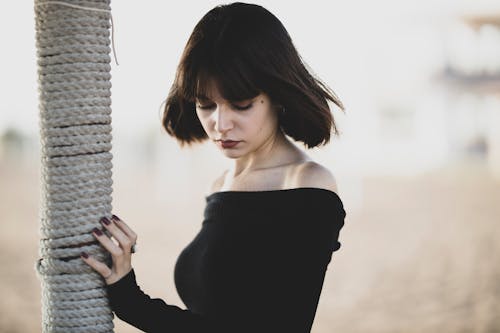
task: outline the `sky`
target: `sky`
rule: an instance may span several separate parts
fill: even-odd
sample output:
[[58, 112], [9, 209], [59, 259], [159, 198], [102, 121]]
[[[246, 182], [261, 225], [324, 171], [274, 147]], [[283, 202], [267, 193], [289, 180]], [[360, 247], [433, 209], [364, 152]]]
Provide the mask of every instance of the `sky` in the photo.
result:
[[[380, 94], [384, 94], [384, 89], [393, 86], [405, 74], [405, 80], [419, 80], [419, 74], [439, 64], [440, 54], [438, 48], [432, 46], [432, 38], [427, 38], [434, 32], [424, 26], [434, 27], [452, 14], [493, 7], [493, 1], [403, 1], [388, 0], [375, 2], [358, 0], [290, 2], [280, 1], [257, 1], [280, 18], [287, 28], [302, 56], [314, 71], [330, 85], [344, 100], [351, 101], [364, 98], [373, 88], [369, 86], [375, 83]], [[161, 104], [168, 92], [179, 57], [193, 27], [205, 12], [221, 2], [213, 1], [181, 1], [172, 6], [170, 2], [158, 1], [141, 1], [139, 7], [137, 2], [117, 1], [111, 3], [115, 29], [115, 42], [119, 65], [112, 63], [112, 100], [114, 129], [133, 135], [158, 124]], [[33, 3], [29, 1], [16, 1], [9, 4], [9, 9], [0, 11], [0, 39], [3, 43], [0, 83], [0, 131], [9, 126], [19, 127], [25, 133], [36, 134], [38, 130], [38, 103], [34, 16]], [[411, 64], [412, 71], [400, 71], [423, 46], [435, 51], [425, 53], [418, 61]], [[386, 76], [384, 80], [378, 80], [382, 75]], [[346, 106], [357, 104], [353, 101]]]

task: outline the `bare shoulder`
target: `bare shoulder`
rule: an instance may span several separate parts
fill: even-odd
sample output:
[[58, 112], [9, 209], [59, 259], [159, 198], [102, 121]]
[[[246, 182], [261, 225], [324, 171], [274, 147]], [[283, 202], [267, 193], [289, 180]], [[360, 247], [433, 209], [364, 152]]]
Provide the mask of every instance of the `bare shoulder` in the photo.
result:
[[219, 191], [222, 186], [223, 186], [225, 178], [226, 175], [229, 170], [225, 170], [220, 176], [216, 178], [209, 189], [209, 194]]
[[295, 177], [296, 184], [294, 184], [298, 187], [309, 187], [326, 189], [337, 193], [337, 185], [336, 180], [333, 174], [329, 169], [322, 165], [316, 162], [312, 161], [308, 161], [303, 163], [296, 167]]

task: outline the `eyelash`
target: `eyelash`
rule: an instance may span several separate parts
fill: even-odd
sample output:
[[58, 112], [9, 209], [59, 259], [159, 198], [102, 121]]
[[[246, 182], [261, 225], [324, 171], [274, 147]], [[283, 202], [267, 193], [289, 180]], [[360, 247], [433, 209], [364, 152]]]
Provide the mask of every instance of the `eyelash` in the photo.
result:
[[[237, 110], [242, 111], [250, 109], [253, 105], [253, 103], [250, 103], [250, 104], [243, 107], [241, 107], [233, 105], [233, 108]], [[207, 106], [203, 106], [199, 105], [198, 108], [202, 110], [208, 110], [214, 107], [214, 105]]]

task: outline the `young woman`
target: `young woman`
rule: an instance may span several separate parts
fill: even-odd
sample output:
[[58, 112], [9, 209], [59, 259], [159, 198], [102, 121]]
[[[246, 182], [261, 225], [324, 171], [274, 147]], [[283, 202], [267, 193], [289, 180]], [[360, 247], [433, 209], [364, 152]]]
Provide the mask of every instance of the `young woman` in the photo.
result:
[[332, 255], [340, 246], [338, 238], [346, 214], [338, 194], [334, 177], [328, 169], [315, 162], [290, 140], [301, 142], [309, 148], [328, 143], [332, 129], [337, 133], [327, 100], [344, 109], [333, 92], [309, 73], [297, 52], [285, 28], [275, 16], [261, 6], [241, 3], [218, 6], [209, 11], [196, 26], [187, 43], [165, 106], [162, 126], [182, 145], [211, 140], [223, 154], [234, 161], [234, 165], [215, 180], [206, 198], [206, 206], [200, 231], [181, 253], [175, 267], [175, 287], [188, 309], [183, 309], [147, 295], [137, 285], [131, 262], [131, 255], [137, 236], [130, 227], [116, 216], [101, 219], [103, 226], [117, 242], [118, 246], [100, 230], [94, 230], [95, 238], [112, 254], [112, 268], [87, 254], [82, 254], [82, 259], [104, 277], [112, 309], [119, 318], [146, 332], [230, 332], [234, 333], [309, 332], [313, 323], [326, 271]]

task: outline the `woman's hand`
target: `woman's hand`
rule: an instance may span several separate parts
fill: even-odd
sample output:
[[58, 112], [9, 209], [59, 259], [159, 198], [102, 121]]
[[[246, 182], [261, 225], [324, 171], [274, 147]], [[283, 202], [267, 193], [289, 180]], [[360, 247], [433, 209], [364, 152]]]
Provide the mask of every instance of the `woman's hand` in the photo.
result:
[[100, 219], [101, 224], [109, 231], [112, 236], [118, 243], [118, 245], [114, 242], [105, 234], [101, 230], [94, 228], [92, 233], [102, 245], [106, 249], [111, 253], [112, 261], [112, 267], [110, 268], [104, 263], [91, 256], [84, 252], [81, 253], [82, 259], [105, 279], [107, 285], [111, 284], [119, 280], [132, 270], [131, 261], [131, 248], [136, 244], [137, 236], [133, 230], [114, 214], [111, 220], [105, 217]]

